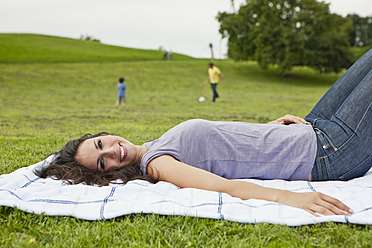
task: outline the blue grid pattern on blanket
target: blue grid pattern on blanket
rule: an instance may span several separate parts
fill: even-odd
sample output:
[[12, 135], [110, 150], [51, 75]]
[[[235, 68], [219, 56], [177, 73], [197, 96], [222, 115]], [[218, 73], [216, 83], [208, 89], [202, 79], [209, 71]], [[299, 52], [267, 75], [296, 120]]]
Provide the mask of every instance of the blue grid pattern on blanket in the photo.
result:
[[366, 224], [372, 224], [372, 170], [363, 177], [345, 182], [337, 181], [318, 182], [271, 180], [246, 180], [263, 186], [290, 190], [296, 192], [314, 192], [318, 191], [334, 197], [349, 205], [355, 212], [349, 216], [325, 216], [315, 217], [303, 210], [267, 201], [253, 199], [249, 200], [242, 200], [223, 193], [194, 189], [181, 189], [172, 184], [164, 182], [153, 184], [140, 180], [132, 181], [124, 185], [113, 184], [109, 186], [102, 187], [90, 186], [82, 184], [76, 185], [68, 185], [60, 181], [49, 179], [41, 179], [34, 175], [33, 170], [38, 167], [43, 166], [44, 161], [34, 165], [22, 168], [12, 173], [0, 176], [0, 205], [14, 207], [24, 211], [38, 214], [71, 216], [88, 220], [102, 220], [135, 213], [153, 213], [165, 215], [180, 215], [207, 218], [221, 219], [245, 223], [257, 223], [264, 222], [294, 226], [312, 224], [331, 221], [336, 222]]

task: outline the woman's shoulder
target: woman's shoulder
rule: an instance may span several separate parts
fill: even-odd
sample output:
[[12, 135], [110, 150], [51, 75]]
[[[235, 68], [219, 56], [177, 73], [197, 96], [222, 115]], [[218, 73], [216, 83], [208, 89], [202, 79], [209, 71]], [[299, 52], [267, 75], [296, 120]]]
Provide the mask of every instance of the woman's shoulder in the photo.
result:
[[204, 123], [208, 123], [213, 122], [208, 120], [202, 119], [191, 119], [187, 120], [179, 124], [183, 124], [190, 125]]
[[200, 129], [212, 126], [216, 123], [215, 121], [211, 121], [203, 119], [189, 119], [189, 120], [182, 122], [178, 125], [174, 127], [177, 129], [183, 129], [181, 130], [188, 129]]

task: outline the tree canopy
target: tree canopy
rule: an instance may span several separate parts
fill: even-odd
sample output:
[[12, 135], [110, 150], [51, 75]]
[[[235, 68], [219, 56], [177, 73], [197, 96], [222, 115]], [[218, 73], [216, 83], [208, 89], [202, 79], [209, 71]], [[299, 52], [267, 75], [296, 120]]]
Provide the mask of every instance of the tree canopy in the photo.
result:
[[246, 5], [242, 5], [237, 13], [231, 13], [223, 12], [218, 14], [217, 19], [220, 24], [220, 32], [222, 36], [228, 38], [228, 57], [235, 59], [256, 59], [262, 68], [266, 68], [270, 65], [278, 65], [279, 70], [284, 73], [296, 65], [306, 65], [315, 68], [321, 72], [338, 72], [352, 63], [352, 55], [350, 50], [349, 35], [352, 25], [352, 21], [339, 15], [330, 13], [329, 4], [312, 0], [247, 0]]
[[361, 17], [356, 14], [351, 14], [347, 16], [352, 22], [352, 27], [350, 31], [349, 36], [351, 46], [362, 47], [368, 46], [372, 46], [372, 16], [362, 17]]

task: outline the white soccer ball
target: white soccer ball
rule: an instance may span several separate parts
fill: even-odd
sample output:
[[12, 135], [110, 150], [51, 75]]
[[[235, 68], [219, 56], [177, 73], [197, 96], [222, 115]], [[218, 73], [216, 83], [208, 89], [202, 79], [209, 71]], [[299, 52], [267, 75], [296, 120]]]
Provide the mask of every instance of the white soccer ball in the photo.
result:
[[205, 102], [205, 98], [202, 96], [198, 99], [199, 101], [200, 102]]

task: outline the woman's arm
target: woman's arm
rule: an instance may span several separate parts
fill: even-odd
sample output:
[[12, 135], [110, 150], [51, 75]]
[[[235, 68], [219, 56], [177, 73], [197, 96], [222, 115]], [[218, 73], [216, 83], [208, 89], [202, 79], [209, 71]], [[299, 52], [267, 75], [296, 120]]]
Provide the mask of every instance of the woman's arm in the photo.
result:
[[235, 180], [228, 180], [214, 174], [178, 161], [170, 156], [165, 155], [154, 159], [148, 165], [147, 171], [150, 176], [159, 180], [172, 183], [182, 188], [195, 188], [226, 193], [232, 196], [240, 198], [244, 200], [249, 199], [260, 199], [279, 203], [303, 209], [314, 215], [318, 213], [325, 215], [345, 215], [346, 213], [352, 213], [352, 210], [345, 205], [340, 201], [336, 199], [318, 192], [302, 193], [296, 193], [285, 190], [263, 187], [253, 183]]
[[304, 124], [309, 123], [303, 119], [303, 118], [287, 114], [287, 115], [284, 116], [268, 123], [269, 124], [280, 124], [284, 125], [295, 124]]

